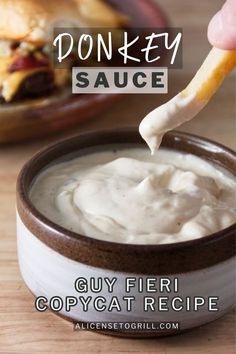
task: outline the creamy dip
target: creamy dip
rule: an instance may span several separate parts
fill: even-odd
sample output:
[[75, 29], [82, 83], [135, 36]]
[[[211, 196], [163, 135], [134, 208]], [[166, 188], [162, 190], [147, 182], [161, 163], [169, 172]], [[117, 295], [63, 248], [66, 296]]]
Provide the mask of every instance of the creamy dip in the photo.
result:
[[140, 148], [121, 149], [113, 152], [111, 147], [109, 151], [93, 153], [51, 166], [39, 175], [32, 186], [30, 197], [36, 208], [49, 219], [65, 228], [80, 234], [107, 241], [134, 244], [159, 244], [179, 242], [199, 238], [223, 229], [236, 221], [236, 183], [233, 178], [205, 161], [195, 156], [161, 149], [154, 156], [150, 155], [148, 149]]
[[165, 133], [173, 129], [190, 120], [198, 114], [205, 105], [206, 105], [207, 101], [201, 100], [197, 100], [194, 94], [186, 96], [180, 93], [164, 104], [155, 109], [151, 112], [142, 120], [140, 124], [139, 129], [140, 134], [146, 142], [150, 149], [152, 154], [158, 149], [161, 143], [163, 137]]

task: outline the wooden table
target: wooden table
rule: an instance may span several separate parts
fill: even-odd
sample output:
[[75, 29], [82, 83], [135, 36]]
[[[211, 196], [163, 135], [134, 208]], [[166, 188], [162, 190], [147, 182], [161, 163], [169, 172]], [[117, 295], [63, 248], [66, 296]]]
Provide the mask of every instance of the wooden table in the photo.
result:
[[[15, 222], [15, 184], [17, 175], [24, 162], [40, 148], [57, 139], [53, 138], [23, 145], [0, 147], [0, 353], [87, 353], [157, 353], [162, 354], [220, 353], [224, 352], [230, 354], [235, 352], [235, 314], [232, 312], [215, 322], [186, 334], [169, 338], [146, 340], [135, 340], [110, 337], [88, 332], [72, 332], [72, 325], [48, 312], [43, 314], [35, 312], [33, 305], [33, 298], [22, 281], [17, 265]], [[206, 32], [208, 21], [221, 5], [223, 1], [158, 0], [171, 19], [173, 25], [183, 27], [184, 31], [184, 70], [175, 70], [170, 73], [170, 96], [183, 88], [197, 68], [210, 48], [206, 38]], [[211, 138], [233, 148], [236, 147], [235, 115], [236, 111], [235, 102], [235, 74], [227, 80], [211, 102], [196, 119], [185, 125], [180, 129]], [[112, 107], [110, 111], [102, 115], [98, 118], [80, 126], [76, 131], [83, 131], [94, 128], [99, 129], [131, 125], [136, 125], [147, 112], [167, 99], [167, 95], [151, 96], [126, 96], [123, 100]]]

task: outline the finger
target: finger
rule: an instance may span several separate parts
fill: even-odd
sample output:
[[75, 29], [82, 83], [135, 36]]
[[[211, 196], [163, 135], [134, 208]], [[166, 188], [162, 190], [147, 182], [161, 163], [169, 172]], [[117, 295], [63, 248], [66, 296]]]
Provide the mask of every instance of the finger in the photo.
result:
[[228, 0], [224, 5], [220, 11], [214, 16], [209, 25], [208, 30], [208, 38], [211, 44], [216, 47], [223, 49], [236, 49], [236, 0]]

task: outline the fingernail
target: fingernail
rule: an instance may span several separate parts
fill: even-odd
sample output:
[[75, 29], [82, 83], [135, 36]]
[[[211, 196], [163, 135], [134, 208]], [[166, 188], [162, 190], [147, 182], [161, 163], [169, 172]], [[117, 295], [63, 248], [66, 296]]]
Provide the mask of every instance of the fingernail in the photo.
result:
[[221, 34], [222, 36], [223, 25], [222, 21], [221, 12], [218, 12], [212, 19], [210, 22], [208, 29], [208, 37], [211, 43], [212, 42], [217, 42], [219, 39], [219, 35]]

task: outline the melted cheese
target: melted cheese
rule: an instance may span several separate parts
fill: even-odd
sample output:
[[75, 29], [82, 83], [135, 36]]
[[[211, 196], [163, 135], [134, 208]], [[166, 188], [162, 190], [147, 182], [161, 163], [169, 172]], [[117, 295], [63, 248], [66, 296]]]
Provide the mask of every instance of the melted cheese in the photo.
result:
[[[14, 97], [19, 89], [24, 80], [28, 77], [33, 75], [37, 72], [41, 72], [49, 70], [47, 68], [43, 68], [29, 69], [17, 71], [13, 73], [8, 73], [8, 69], [14, 59], [11, 57], [0, 57], [0, 95], [4, 98], [6, 102], [10, 102]], [[68, 63], [65, 63], [67, 67], [63, 68], [55, 69], [54, 71], [55, 83], [57, 87], [63, 86], [69, 81], [70, 75], [70, 68], [72, 64], [69, 60]], [[52, 68], [49, 69], [53, 70]]]
[[0, 55], [0, 87], [1, 87], [4, 80], [9, 76], [8, 69], [9, 65], [11, 64], [12, 60], [10, 57], [1, 57]]
[[29, 77], [33, 75], [37, 72], [47, 71], [49, 69], [45, 69], [39, 68], [37, 69], [32, 69], [17, 71], [8, 75], [8, 77], [3, 81], [2, 86], [2, 95], [6, 102], [10, 102], [14, 97], [19, 89], [22, 83]]
[[1, 96], [5, 99], [6, 102], [10, 102], [14, 97], [19, 89], [21, 85], [27, 78], [27, 77], [31, 76], [37, 72], [47, 71], [48, 69], [49, 68], [44, 68], [30, 69], [22, 70], [11, 73], [8, 72], [8, 68], [11, 64], [14, 58], [10, 57], [0, 57], [0, 92]]

